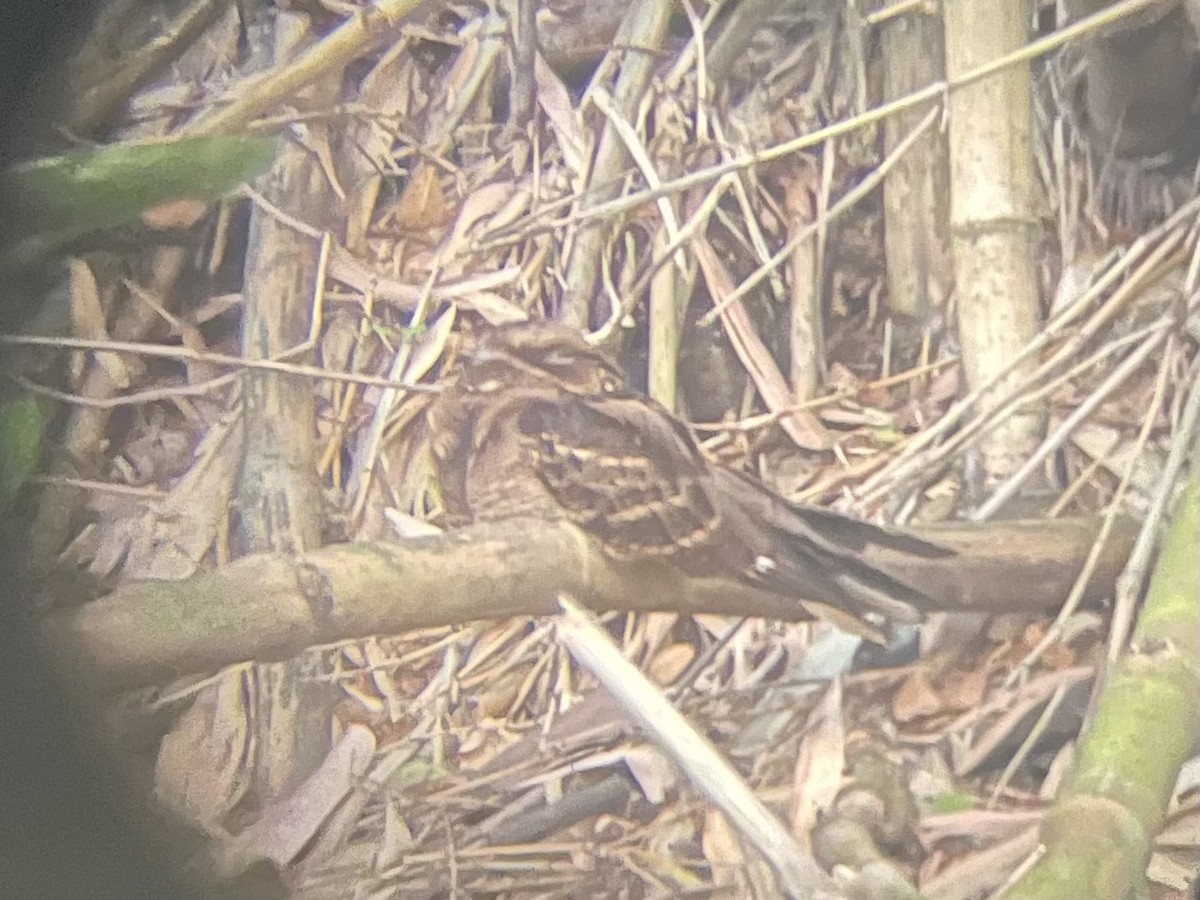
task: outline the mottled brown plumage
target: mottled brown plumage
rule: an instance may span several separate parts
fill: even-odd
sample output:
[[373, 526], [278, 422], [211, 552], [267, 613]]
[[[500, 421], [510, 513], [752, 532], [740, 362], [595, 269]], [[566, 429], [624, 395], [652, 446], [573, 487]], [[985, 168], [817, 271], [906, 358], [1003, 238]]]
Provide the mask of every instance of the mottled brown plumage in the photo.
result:
[[669, 560], [691, 575], [739, 580], [780, 595], [835, 605], [854, 618], [878, 613], [894, 620], [913, 621], [923, 595], [865, 562], [860, 554], [871, 543], [899, 553], [931, 558], [951, 555], [952, 550], [823, 509], [788, 502], [757, 481], [705, 458], [684, 424], [656, 402], [627, 388], [616, 364], [569, 329], [541, 324], [502, 327], [483, 333], [467, 351], [459, 375], [428, 407], [430, 444], [449, 524], [531, 515], [570, 520], [587, 532], [612, 559], [624, 560], [652, 557]]

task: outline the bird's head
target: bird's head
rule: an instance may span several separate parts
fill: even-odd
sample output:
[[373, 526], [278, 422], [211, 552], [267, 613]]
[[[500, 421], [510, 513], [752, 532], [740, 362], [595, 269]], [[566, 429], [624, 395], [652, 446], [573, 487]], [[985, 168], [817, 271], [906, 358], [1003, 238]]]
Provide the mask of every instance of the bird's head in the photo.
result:
[[471, 390], [485, 392], [500, 389], [543, 387], [584, 395], [610, 393], [624, 387], [625, 381], [619, 366], [603, 352], [587, 343], [576, 330], [557, 324], [541, 322], [516, 324], [491, 328], [479, 334], [466, 350], [460, 383]]

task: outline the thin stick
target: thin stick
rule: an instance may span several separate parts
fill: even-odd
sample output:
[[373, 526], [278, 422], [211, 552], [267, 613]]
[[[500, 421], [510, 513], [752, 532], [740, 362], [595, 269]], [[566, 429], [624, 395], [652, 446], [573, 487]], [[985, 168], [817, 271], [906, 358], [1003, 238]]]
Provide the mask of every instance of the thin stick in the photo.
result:
[[818, 890], [833, 890], [833, 885], [814, 860], [805, 853], [786, 827], [773, 815], [711, 744], [676, 710], [657, 687], [627, 660], [584, 608], [563, 594], [558, 598], [563, 612], [557, 622], [557, 636], [579, 663], [591, 672], [661, 748], [774, 868], [785, 894], [794, 898], [814, 898]]

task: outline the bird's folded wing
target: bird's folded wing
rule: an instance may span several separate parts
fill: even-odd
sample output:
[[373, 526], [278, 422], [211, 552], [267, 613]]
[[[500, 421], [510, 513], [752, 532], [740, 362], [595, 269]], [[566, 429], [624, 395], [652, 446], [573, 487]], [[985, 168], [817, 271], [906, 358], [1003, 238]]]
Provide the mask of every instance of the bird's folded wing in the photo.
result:
[[646, 398], [612, 395], [595, 398], [564, 396], [529, 401], [518, 419], [537, 474], [570, 518], [595, 537], [612, 557], [673, 556], [707, 541], [718, 524], [718, 513], [712, 497], [707, 463], [682, 425]]
[[612, 395], [603, 397], [561, 396], [531, 401], [521, 413], [518, 427], [525, 436], [535, 470], [562, 508], [612, 556], [622, 560], [650, 555], [671, 556], [697, 575], [739, 578], [780, 595], [836, 606], [855, 616], [873, 612], [901, 621], [915, 621], [925, 595], [865, 560], [862, 552], [871, 545], [908, 556], [939, 559], [954, 552], [907, 533], [886, 529], [827, 510], [790, 503], [754, 479], [707, 461], [682, 423], [645, 397]]

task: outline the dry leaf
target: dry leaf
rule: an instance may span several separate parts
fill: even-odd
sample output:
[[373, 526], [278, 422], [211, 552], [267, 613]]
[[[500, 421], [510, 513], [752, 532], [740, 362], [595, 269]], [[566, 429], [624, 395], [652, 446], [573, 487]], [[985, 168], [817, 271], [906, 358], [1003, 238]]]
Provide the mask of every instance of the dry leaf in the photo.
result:
[[[723, 301], [733, 290], [732, 280], [716, 253], [704, 238], [696, 235], [691, 242], [714, 302], [720, 305], [722, 323], [733, 347], [770, 411], [779, 413], [795, 405], [791, 390], [758, 335], [743, 305], [739, 302], [728, 304]], [[799, 447], [810, 450], [828, 449], [833, 443], [830, 435], [810, 412], [798, 409], [780, 418], [780, 425]]]
[[203, 201], [194, 199], [179, 199], [160, 204], [141, 213], [141, 221], [148, 227], [155, 230], [182, 230], [194, 226], [208, 212], [208, 204]]
[[426, 326], [413, 340], [412, 350], [403, 374], [403, 380], [408, 383], [415, 383], [428, 374], [444, 355], [446, 344], [457, 317], [455, 306], [451, 305]]
[[668, 791], [678, 782], [678, 769], [659, 751], [653, 746], [642, 744], [628, 749], [622, 754], [624, 762], [647, 800], [653, 804], [660, 805], [665, 801]]
[[484, 185], [472, 191], [463, 204], [458, 214], [451, 234], [444, 244], [443, 255], [448, 259], [460, 254], [466, 255], [470, 244], [469, 234], [476, 224], [497, 214], [502, 210], [513, 212], [512, 204], [515, 198], [519, 201], [518, 207], [522, 209], [529, 203], [529, 190], [520, 188], [516, 189], [509, 183], [498, 182]]
[[692, 644], [677, 642], [665, 646], [656, 653], [646, 667], [646, 675], [655, 683], [661, 686], [673, 684], [678, 677], [685, 671], [697, 654]]
[[952, 711], [959, 712], [971, 709], [979, 705], [986, 695], [988, 679], [986, 668], [981, 667], [969, 672], [952, 672], [944, 680], [941, 693], [945, 708]]
[[496, 719], [503, 718], [508, 715], [521, 687], [529, 673], [529, 667], [524, 666], [507, 671], [477, 688], [476, 699], [478, 713], [481, 717]]
[[443, 192], [438, 171], [433, 165], [423, 162], [418, 165], [396, 204], [393, 213], [396, 225], [403, 230], [422, 232], [439, 227], [450, 219], [450, 209]]
[[200, 691], [192, 705], [181, 715], [161, 743], [155, 767], [154, 793], [157, 800], [206, 832], [218, 831], [225, 817], [247, 792], [250, 780], [245, 761], [249, 748], [249, 727], [245, 702], [244, 674], [239, 670], [223, 674], [216, 682]]
[[[68, 260], [73, 334], [77, 337], [103, 342], [109, 338], [99, 287], [91, 267], [81, 259], [73, 257]], [[96, 362], [107, 374], [116, 388], [123, 390], [131, 385], [130, 371], [121, 355], [96, 351], [93, 355]]]
[[567, 88], [539, 54], [535, 63], [535, 75], [538, 103], [543, 109], [553, 131], [567, 167], [578, 179], [582, 179], [586, 171], [589, 141], [588, 131], [583, 127]]
[[930, 681], [927, 672], [917, 671], [907, 677], [896, 692], [892, 702], [892, 713], [898, 722], [906, 723], [940, 713], [943, 709], [944, 705], [938, 691]]
[[842, 686], [840, 678], [834, 678], [808, 719], [808, 728], [797, 755], [793, 771], [789, 825], [802, 847], [808, 850], [811, 832], [820, 812], [829, 808], [842, 784], [846, 761], [842, 703]]
[[456, 302], [460, 305], [479, 314], [489, 324], [495, 326], [517, 322], [523, 322], [529, 320], [526, 312], [494, 292], [486, 291], [480, 291], [459, 298]]
[[709, 806], [706, 810], [701, 839], [702, 852], [711, 867], [713, 883], [719, 886], [731, 886], [741, 881], [740, 875], [745, 864], [745, 858], [736, 834], [726, 817], [714, 807]]
[[242, 437], [241, 415], [231, 413], [212, 425], [196, 450], [196, 462], [165, 498], [147, 507], [142, 515], [138, 530], [133, 534], [123, 572], [128, 577], [178, 579], [192, 574], [224, 529], [231, 505]]
[[403, 512], [393, 507], [386, 507], [383, 511], [383, 515], [396, 537], [401, 540], [420, 537], [429, 537], [441, 534], [443, 529], [424, 520]]
[[376, 744], [374, 734], [363, 725], [351, 725], [320, 765], [288, 798], [267, 808], [259, 819], [233, 838], [222, 842], [213, 855], [219, 871], [226, 879], [239, 874], [258, 859], [269, 859], [282, 869], [292, 863], [350, 791], [358, 787], [374, 755]]

